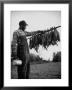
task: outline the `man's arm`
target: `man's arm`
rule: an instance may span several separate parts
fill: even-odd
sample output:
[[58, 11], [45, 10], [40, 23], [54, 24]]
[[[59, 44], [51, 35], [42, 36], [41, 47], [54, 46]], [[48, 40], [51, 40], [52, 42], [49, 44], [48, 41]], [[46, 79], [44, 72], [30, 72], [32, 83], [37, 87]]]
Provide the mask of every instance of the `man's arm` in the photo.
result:
[[49, 29], [45, 30], [41, 30], [43, 31], [39, 30], [32, 32], [26, 32], [26, 36], [30, 36], [38, 34], [43, 34], [50, 31], [54, 30], [62, 26], [56, 26], [58, 27], [53, 27]]
[[11, 45], [12, 54], [11, 52], [12, 56], [12, 58], [15, 59], [17, 58], [17, 50], [18, 42], [17, 44], [18, 37], [17, 32], [14, 32], [13, 35], [13, 39]]
[[31, 32], [27, 32], [26, 30], [26, 36], [30, 36], [34, 35], [38, 33], [38, 31]]

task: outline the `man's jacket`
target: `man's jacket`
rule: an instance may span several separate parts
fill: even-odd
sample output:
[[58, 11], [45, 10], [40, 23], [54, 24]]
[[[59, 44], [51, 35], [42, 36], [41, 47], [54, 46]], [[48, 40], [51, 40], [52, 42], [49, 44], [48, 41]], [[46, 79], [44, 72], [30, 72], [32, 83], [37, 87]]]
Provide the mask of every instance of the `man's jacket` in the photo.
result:
[[26, 37], [26, 32], [23, 31], [19, 29], [17, 30], [13, 33], [13, 39], [11, 45], [11, 49], [12, 53], [11, 51], [11, 56], [13, 59], [17, 59], [17, 58], [23, 61], [25, 61], [29, 59], [29, 49]]

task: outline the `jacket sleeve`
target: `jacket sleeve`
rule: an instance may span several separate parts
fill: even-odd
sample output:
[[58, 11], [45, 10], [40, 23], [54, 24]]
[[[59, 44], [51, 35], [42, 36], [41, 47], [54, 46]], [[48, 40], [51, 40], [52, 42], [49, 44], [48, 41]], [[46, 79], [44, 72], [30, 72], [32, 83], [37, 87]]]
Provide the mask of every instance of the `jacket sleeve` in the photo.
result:
[[31, 36], [36, 34], [37, 32], [38, 31], [30, 32], [26, 32], [28, 31], [25, 32], [26, 36]]
[[15, 59], [17, 58], [17, 50], [18, 42], [17, 44], [18, 38], [17, 32], [14, 32], [13, 35], [13, 39], [11, 45], [11, 49], [12, 53], [10, 54], [12, 54], [12, 58]]

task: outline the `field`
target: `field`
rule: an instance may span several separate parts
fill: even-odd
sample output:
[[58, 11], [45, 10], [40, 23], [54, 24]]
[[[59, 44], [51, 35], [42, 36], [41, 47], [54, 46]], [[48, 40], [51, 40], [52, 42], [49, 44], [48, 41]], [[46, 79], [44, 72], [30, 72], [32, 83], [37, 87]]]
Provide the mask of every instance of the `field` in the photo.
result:
[[[30, 72], [29, 79], [61, 79], [61, 62], [47, 62], [49, 63], [35, 64], [30, 64]], [[11, 72], [11, 78], [13, 79], [17, 79], [18, 78], [17, 75], [17, 66], [12, 66], [12, 72], [11, 70], [12, 74]]]

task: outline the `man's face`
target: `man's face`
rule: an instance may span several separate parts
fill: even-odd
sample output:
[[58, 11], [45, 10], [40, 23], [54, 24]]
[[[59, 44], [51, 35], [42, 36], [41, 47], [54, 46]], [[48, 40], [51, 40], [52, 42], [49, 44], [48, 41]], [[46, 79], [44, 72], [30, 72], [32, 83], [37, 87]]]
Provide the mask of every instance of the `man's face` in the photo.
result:
[[23, 31], [26, 29], [26, 28], [27, 27], [22, 25], [21, 27]]

